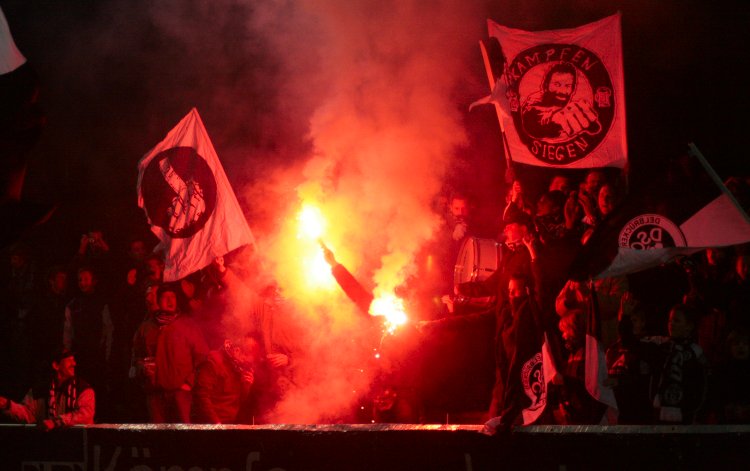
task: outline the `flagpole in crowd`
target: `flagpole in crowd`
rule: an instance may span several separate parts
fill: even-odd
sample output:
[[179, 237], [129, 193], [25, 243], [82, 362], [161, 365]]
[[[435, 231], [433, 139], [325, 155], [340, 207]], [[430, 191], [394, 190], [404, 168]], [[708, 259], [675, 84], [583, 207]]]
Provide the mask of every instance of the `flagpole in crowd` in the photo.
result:
[[[493, 102], [497, 115], [501, 133], [501, 139], [503, 144], [503, 148], [506, 160], [506, 170], [505, 177], [506, 183], [512, 183], [515, 177], [512, 165], [512, 160], [510, 152], [510, 148], [508, 143], [502, 114], [499, 103], [495, 99]], [[498, 86], [497, 79], [494, 75], [486, 46], [485, 47], [484, 41], [480, 40], [480, 47], [490, 88], [494, 96], [496, 92], [495, 88]]]
[[728, 198], [737, 209], [746, 222], [750, 222], [750, 218], [742, 207], [720, 178], [694, 143], [688, 142], [689, 154], [697, 158], [698, 160], [715, 183]]

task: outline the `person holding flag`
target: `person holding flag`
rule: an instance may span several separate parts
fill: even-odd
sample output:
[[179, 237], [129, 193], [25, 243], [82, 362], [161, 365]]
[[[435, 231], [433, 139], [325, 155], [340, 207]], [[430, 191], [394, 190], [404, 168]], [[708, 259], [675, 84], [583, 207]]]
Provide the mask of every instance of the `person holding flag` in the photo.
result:
[[[591, 283], [595, 280], [632, 274], [670, 262], [682, 256], [693, 254], [709, 247], [724, 247], [750, 242], [750, 219], [721, 181], [694, 144], [689, 144], [689, 158], [682, 161], [684, 171], [667, 179], [668, 187], [642, 194], [632, 194], [608, 217], [598, 225], [580, 251], [571, 269], [572, 280]], [[607, 375], [600, 328], [601, 320], [596, 296], [592, 296], [589, 304], [586, 343], [586, 388], [594, 398], [611, 406], [615, 406], [614, 395], [606, 383]], [[672, 420], [671, 416], [664, 420]]]

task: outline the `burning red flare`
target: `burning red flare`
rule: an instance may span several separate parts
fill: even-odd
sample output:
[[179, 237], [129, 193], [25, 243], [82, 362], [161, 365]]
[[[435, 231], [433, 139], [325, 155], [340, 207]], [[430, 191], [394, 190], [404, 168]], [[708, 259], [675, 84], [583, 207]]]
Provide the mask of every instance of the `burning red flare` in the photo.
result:
[[404, 307], [403, 300], [392, 294], [386, 293], [374, 299], [370, 307], [370, 314], [374, 316], [383, 316], [385, 320], [385, 328], [389, 334], [393, 334], [398, 327], [405, 324], [408, 319]]

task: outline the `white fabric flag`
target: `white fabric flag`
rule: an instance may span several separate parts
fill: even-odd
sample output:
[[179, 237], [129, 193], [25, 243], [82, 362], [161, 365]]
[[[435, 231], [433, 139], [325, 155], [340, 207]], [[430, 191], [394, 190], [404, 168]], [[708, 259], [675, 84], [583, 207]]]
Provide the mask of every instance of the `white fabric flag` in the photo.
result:
[[168, 134], [165, 138], [144, 156], [139, 162], [138, 193], [138, 204], [145, 212], [152, 230], [161, 242], [155, 250], [164, 252], [165, 260], [164, 281], [175, 281], [209, 265], [214, 259], [240, 247], [254, 242], [252, 234], [200, 117], [194, 107]]
[[[488, 20], [490, 41], [498, 41], [502, 56], [489, 57], [483, 50], [488, 75], [494, 82], [490, 96], [475, 103], [495, 103], [508, 146], [507, 150], [513, 161], [529, 165], [564, 168], [623, 167], [627, 160], [626, 123], [620, 17], [620, 13], [577, 28], [532, 32], [509, 28]], [[501, 76], [494, 75], [500, 70], [504, 70]], [[493, 63], [501, 60], [505, 58], [504, 64]]]
[[680, 256], [688, 255], [710, 247], [722, 247], [750, 243], [750, 219], [694, 144], [689, 144], [689, 153], [697, 160], [685, 162], [695, 167], [691, 177], [670, 186], [666, 184], [661, 195], [651, 191], [644, 195], [631, 195], [614, 213], [597, 227], [580, 252], [573, 267], [573, 279], [584, 279], [591, 277], [602, 278], [626, 275], [660, 265]]
[[6, 18], [1, 8], [0, 9], [0, 74], [5, 74], [13, 71], [25, 63], [26, 59], [18, 49], [14, 41]]

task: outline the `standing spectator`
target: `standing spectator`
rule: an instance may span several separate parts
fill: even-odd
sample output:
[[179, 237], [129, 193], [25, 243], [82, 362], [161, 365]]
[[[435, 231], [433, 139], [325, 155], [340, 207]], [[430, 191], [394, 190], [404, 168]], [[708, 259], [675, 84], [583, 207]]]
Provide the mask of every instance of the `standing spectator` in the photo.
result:
[[734, 266], [735, 270], [728, 284], [729, 297], [728, 308], [728, 322], [731, 328], [742, 327], [746, 329], [750, 329], [750, 254], [746, 253], [741, 253], [736, 257]]
[[506, 205], [502, 217], [502, 223], [507, 224], [513, 222], [526, 224], [530, 221], [534, 212], [533, 205], [529, 196], [526, 192], [523, 185], [520, 180], [514, 180], [506, 197]]
[[661, 346], [665, 360], [659, 375], [659, 382], [654, 402], [656, 418], [659, 423], [680, 424], [690, 424], [696, 422], [705, 405], [708, 385], [708, 362], [702, 350], [694, 340], [699, 316], [698, 312], [686, 305], [678, 304], [670, 310], [668, 325], [669, 338], [663, 340]]
[[65, 349], [56, 354], [52, 360], [51, 364], [53, 372], [51, 379], [29, 390], [22, 403], [16, 403], [5, 397], [0, 396], [0, 411], [14, 421], [22, 423], [37, 423], [40, 428], [45, 431], [80, 424], [90, 424], [94, 423], [95, 407], [95, 394], [93, 389], [75, 373], [76, 363], [73, 353]]
[[259, 411], [257, 407], [260, 396], [265, 385], [262, 364], [263, 354], [260, 342], [254, 336], [246, 336], [234, 342], [227, 338], [220, 349], [212, 350], [205, 361], [199, 366], [194, 390], [195, 414], [197, 423], [230, 424], [252, 424]]
[[63, 336], [66, 307], [71, 299], [68, 287], [68, 274], [63, 266], [54, 266], [48, 270], [47, 287], [32, 309], [29, 321], [34, 366], [33, 371], [38, 372], [47, 370], [49, 366], [49, 361]]
[[496, 379], [490, 411], [491, 418], [485, 425], [489, 433], [506, 430], [516, 425], [534, 423], [551, 423], [553, 419], [551, 409], [548, 405], [548, 381], [558, 382], [557, 373], [555, 378], [546, 378], [542, 359], [545, 355], [542, 352], [544, 341], [548, 340], [556, 370], [559, 362], [559, 347], [551, 334], [554, 329], [554, 319], [542, 310], [533, 288], [536, 283], [521, 274], [511, 276], [508, 287], [506, 317], [497, 319], [496, 354]]
[[560, 191], [567, 197], [573, 189], [573, 185], [570, 178], [566, 175], [558, 174], [554, 175], [549, 184], [548, 191]]
[[10, 248], [8, 272], [2, 274], [7, 276], [4, 285], [4, 289], [0, 296], [2, 303], [0, 307], [0, 347], [3, 351], [0, 357], [0, 382], [0, 394], [5, 394], [15, 398], [20, 398], [27, 389], [31, 378], [29, 374], [32, 366], [31, 362], [29, 314], [38, 294], [37, 273], [30, 249], [24, 245], [17, 244]]
[[599, 215], [601, 219], [604, 219], [616, 209], [620, 202], [620, 196], [616, 187], [610, 183], [604, 183], [599, 190], [597, 198], [597, 207], [599, 211]]
[[159, 306], [165, 316], [175, 316], [174, 320], [166, 324], [159, 332], [155, 356], [155, 384], [159, 392], [158, 401], [155, 408], [152, 408], [152, 419], [157, 423], [163, 422], [174, 423], [191, 423], [192, 389], [194, 385], [197, 366], [204, 361], [209, 351], [203, 333], [192, 317], [180, 311], [178, 299], [180, 288], [173, 285], [163, 285], [159, 291]]
[[717, 368], [713, 391], [713, 408], [719, 423], [738, 424], [750, 424], [750, 418], [750, 362], [750, 333], [746, 330], [741, 328], [730, 332], [727, 339], [728, 355], [728, 360]]
[[161, 395], [156, 387], [155, 376], [155, 358], [159, 333], [162, 328], [172, 322], [177, 316], [176, 311], [166, 311], [160, 309], [159, 300], [159, 285], [155, 284], [147, 287], [144, 298], [146, 310], [146, 316], [136, 331], [132, 340], [132, 348], [131, 365], [129, 377], [136, 380], [140, 387], [144, 397], [148, 415], [152, 422], [158, 421], [163, 422], [161, 411]]
[[164, 261], [162, 257], [156, 253], [152, 253], [147, 256], [144, 261], [144, 269], [145, 271], [141, 280], [142, 283], [160, 283], [163, 281]]
[[570, 311], [559, 320], [559, 327], [567, 355], [563, 375], [563, 383], [559, 388], [555, 388], [559, 395], [555, 417], [557, 423], [569, 425], [582, 424], [598, 424], [602, 421], [607, 406], [593, 398], [587, 390], [585, 384], [586, 314], [584, 310], [575, 309]]
[[[594, 280], [594, 287], [599, 304], [600, 312], [602, 343], [605, 350], [614, 344], [617, 338], [617, 323], [621, 300], [623, 296], [629, 290], [629, 282], [627, 276], [618, 276]], [[586, 311], [591, 294], [588, 283], [569, 280], [558, 294], [555, 305], [558, 315], [562, 317], [570, 310], [576, 309]]]
[[643, 341], [647, 337], [646, 322], [646, 313], [634, 299], [630, 293], [623, 295], [618, 321], [618, 341], [606, 351], [606, 360], [608, 369], [609, 383], [612, 387], [618, 407], [617, 424], [653, 424], [652, 392], [655, 387], [656, 374], [661, 365], [658, 365], [658, 348], [651, 343]]
[[81, 236], [78, 250], [73, 261], [73, 266], [76, 271], [82, 267], [91, 267], [96, 273], [98, 278], [99, 290], [108, 294], [114, 285], [114, 266], [109, 245], [105, 239], [103, 231], [98, 229], [94, 229]]
[[583, 222], [589, 226], [595, 226], [599, 221], [601, 217], [598, 204], [598, 198], [601, 187], [606, 183], [606, 176], [602, 170], [598, 169], [591, 169], [587, 174], [584, 181], [580, 185], [578, 193], [578, 200], [584, 212], [584, 217]]
[[106, 409], [109, 386], [109, 362], [112, 351], [114, 329], [108, 299], [98, 288], [98, 281], [97, 276], [92, 268], [83, 266], [78, 271], [78, 286], [80, 293], [71, 300], [66, 307], [63, 334], [63, 344], [67, 349], [76, 351], [80, 374], [88, 379], [97, 391], [100, 398], [102, 417], [106, 417], [107, 413]]
[[[532, 271], [532, 260], [537, 255], [533, 245], [537, 242], [530, 236], [528, 227], [525, 223], [511, 222], [505, 226], [500, 238], [503, 242], [501, 247], [502, 255], [498, 269], [485, 280], [460, 283], [456, 286], [457, 302], [462, 303], [473, 303], [479, 306], [492, 306], [499, 317], [509, 302], [509, 294], [508, 287], [512, 278], [521, 278], [537, 282]], [[472, 301], [482, 299], [481, 303]]]

